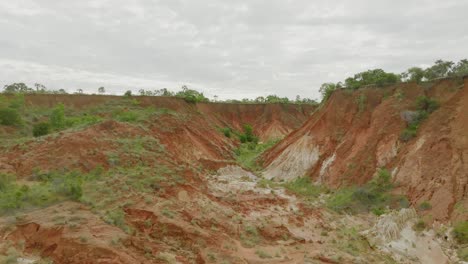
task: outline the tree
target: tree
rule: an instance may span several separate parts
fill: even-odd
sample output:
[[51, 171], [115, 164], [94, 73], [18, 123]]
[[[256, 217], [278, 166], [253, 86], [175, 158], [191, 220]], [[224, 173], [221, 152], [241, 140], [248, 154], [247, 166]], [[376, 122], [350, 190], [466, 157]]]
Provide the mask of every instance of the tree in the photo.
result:
[[33, 92], [33, 89], [27, 86], [26, 84], [22, 83], [12, 83], [14, 84], [5, 85], [4, 88], [4, 93], [28, 93]]
[[105, 88], [103, 87], [99, 87], [98, 90], [99, 95], [100, 94], [104, 94], [105, 92]]
[[34, 85], [36, 89], [36, 92], [39, 93], [45, 93], [47, 92], [47, 88], [43, 85], [39, 83], [35, 83]]
[[166, 88], [164, 88], [162, 89], [156, 90], [154, 91], [154, 95], [159, 96], [174, 96], [174, 93], [170, 91]]
[[183, 98], [186, 102], [192, 103], [203, 102], [209, 102], [209, 100], [208, 98], [204, 96], [204, 94], [195, 90], [191, 89], [190, 89], [185, 85], [181, 87], [181, 91], [178, 92], [174, 95], [177, 97]]
[[334, 91], [336, 90], [338, 86], [336, 84], [332, 83], [323, 83], [320, 88], [319, 91], [321, 93], [322, 97], [322, 102], [326, 102]]
[[424, 73], [424, 77], [428, 80], [431, 80], [439, 78], [443, 78], [448, 77], [450, 72], [452, 72], [452, 67], [454, 66], [454, 62], [450, 61], [444, 61], [440, 59], [436, 61], [434, 65], [426, 69]]
[[450, 75], [453, 76], [463, 76], [468, 75], [468, 60], [466, 59], [462, 59], [464, 60], [460, 60], [452, 69]]
[[402, 78], [406, 80], [407, 81], [413, 81], [417, 83], [420, 83], [423, 79], [425, 75], [425, 71], [421, 68], [417, 67], [413, 67], [409, 69], [406, 72], [402, 73]]
[[124, 96], [129, 97], [133, 96], [132, 95], [132, 91], [131, 90], [127, 90], [124, 94]]
[[264, 103], [265, 102], [265, 98], [262, 96], [258, 96], [260, 97], [255, 98], [255, 102], [260, 103]]
[[345, 84], [346, 88], [357, 89], [363, 86], [370, 85], [375, 85], [380, 86], [398, 83], [401, 81], [401, 76], [393, 73], [388, 73], [381, 69], [374, 69], [370, 70], [356, 74], [352, 77], [350, 77], [345, 80]]
[[77, 89], [77, 92], [75, 93], [79, 94], [83, 94], [83, 90], [81, 89]]

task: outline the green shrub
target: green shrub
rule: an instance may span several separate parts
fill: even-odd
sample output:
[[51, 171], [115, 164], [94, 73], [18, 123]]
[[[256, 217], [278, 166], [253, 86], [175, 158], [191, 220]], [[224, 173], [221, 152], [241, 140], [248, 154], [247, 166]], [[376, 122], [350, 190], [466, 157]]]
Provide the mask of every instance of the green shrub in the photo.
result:
[[8, 107], [6, 108], [1, 108], [0, 111], [0, 124], [10, 126], [17, 125], [21, 124], [21, 118], [19, 113], [18, 110]]
[[50, 125], [55, 129], [61, 129], [65, 128], [66, 123], [65, 122], [65, 112], [64, 105], [61, 103], [60, 103], [56, 105], [52, 112], [50, 116]]
[[85, 126], [94, 124], [99, 122], [102, 120], [99, 116], [91, 115], [86, 115], [86, 114], [82, 116], [72, 117], [66, 118], [65, 123], [66, 123], [66, 127]]
[[115, 209], [109, 212], [108, 212], [104, 219], [105, 219], [106, 222], [112, 225], [114, 225], [124, 230], [128, 229], [127, 225], [126, 227], [125, 216], [125, 212], [121, 209]]
[[423, 111], [425, 111], [430, 114], [439, 108], [439, 103], [435, 100], [425, 96], [419, 96], [416, 101], [416, 105], [418, 110]]
[[424, 230], [425, 228], [426, 230], [426, 222], [425, 224], [424, 220], [421, 219], [419, 220], [414, 224], [413, 229], [414, 230], [418, 232], [420, 232]]
[[309, 198], [315, 198], [317, 197], [326, 190], [323, 186], [314, 185], [309, 177], [302, 177], [295, 180], [284, 184], [284, 187], [291, 192], [296, 194], [302, 196]]
[[10, 186], [13, 182], [14, 181], [14, 177], [8, 174], [6, 174], [0, 173], [0, 191], [3, 191], [10, 187]]
[[468, 242], [468, 221], [463, 221], [456, 224], [453, 229], [453, 234], [456, 240], [461, 244], [467, 244]]
[[395, 202], [395, 198], [387, 193], [392, 189], [391, 179], [391, 175], [389, 171], [385, 169], [380, 169], [374, 178], [366, 184], [360, 187], [351, 187], [339, 189], [327, 200], [327, 206], [331, 209], [339, 212], [343, 211], [351, 213], [369, 212], [370, 210], [376, 214], [381, 214], [386, 206], [390, 206]]
[[257, 161], [258, 156], [266, 150], [270, 148], [275, 145], [279, 141], [273, 140], [262, 144], [257, 144], [256, 142], [244, 143], [237, 149], [235, 151], [234, 150], [237, 162], [245, 168], [255, 171], [261, 169]]
[[432, 205], [427, 201], [425, 201], [421, 203], [418, 207], [419, 210], [424, 211], [428, 210], [432, 208]]
[[417, 136], [417, 132], [419, 128], [421, 123], [426, 119], [427, 119], [429, 115], [439, 107], [439, 103], [435, 100], [432, 99], [425, 96], [419, 96], [416, 101], [417, 114], [413, 121], [408, 124], [407, 128], [400, 134], [400, 140], [404, 141], [404, 142], [408, 141]]
[[232, 132], [231, 128], [227, 127], [223, 128], [221, 130], [224, 135], [229, 138], [231, 138], [231, 134]]
[[464, 248], [460, 248], [457, 252], [459, 258], [464, 261], [468, 261], [468, 247], [462, 247]]
[[410, 125], [409, 127], [405, 128], [401, 134], [400, 135], [400, 140], [406, 142], [417, 136], [418, 125]]
[[118, 113], [116, 117], [117, 120], [123, 122], [137, 122], [139, 119], [139, 114], [135, 111], [124, 111], [119, 113]]
[[244, 124], [243, 127], [243, 134], [239, 134], [239, 139], [241, 142], [242, 143], [246, 143], [250, 142], [256, 144], [258, 143], [258, 137], [254, 135], [252, 126], [249, 124]]
[[33, 126], [33, 135], [34, 137], [38, 137], [46, 135], [49, 133], [50, 127], [49, 123], [45, 122], [41, 122], [36, 124]]

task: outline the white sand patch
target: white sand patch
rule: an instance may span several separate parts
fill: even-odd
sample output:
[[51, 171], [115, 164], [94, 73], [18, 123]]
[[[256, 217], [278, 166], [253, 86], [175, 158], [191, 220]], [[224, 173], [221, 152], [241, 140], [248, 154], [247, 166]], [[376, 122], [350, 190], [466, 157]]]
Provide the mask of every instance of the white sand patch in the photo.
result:
[[268, 167], [264, 173], [264, 174], [267, 179], [282, 180], [292, 180], [298, 177], [302, 177], [310, 168], [316, 164], [320, 156], [320, 152], [318, 146], [313, 146], [311, 136], [303, 136], [298, 140], [284, 150]]
[[336, 153], [335, 153], [330, 157], [328, 158], [324, 161], [320, 170], [319, 179], [319, 183], [324, 182], [324, 177], [326, 172], [327, 174], [329, 166], [335, 161], [336, 157]]
[[394, 259], [402, 263], [412, 263], [441, 264], [450, 263], [448, 258], [445, 254], [433, 230], [418, 233], [412, 229], [417, 220], [417, 215], [414, 209], [403, 209], [398, 212], [394, 212], [381, 216], [375, 226], [362, 234], [367, 236], [370, 242], [378, 247], [379, 249], [392, 255]]

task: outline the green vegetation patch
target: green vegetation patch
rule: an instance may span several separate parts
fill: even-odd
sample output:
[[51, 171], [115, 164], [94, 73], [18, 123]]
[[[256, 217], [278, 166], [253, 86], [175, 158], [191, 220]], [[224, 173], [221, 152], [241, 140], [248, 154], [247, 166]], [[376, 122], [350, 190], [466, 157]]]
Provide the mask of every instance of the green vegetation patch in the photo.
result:
[[453, 234], [456, 240], [461, 244], [467, 244], [468, 242], [468, 221], [464, 221], [456, 223], [453, 229]]
[[279, 141], [277, 140], [270, 140], [269, 142], [263, 143], [258, 144], [254, 142], [245, 143], [241, 144], [239, 148], [235, 150], [235, 156], [238, 163], [245, 168], [249, 169], [253, 171], [258, 171], [261, 169], [261, 165], [257, 161], [257, 159], [263, 152], [272, 147]]
[[417, 136], [417, 132], [422, 122], [433, 112], [439, 107], [439, 103], [435, 100], [425, 96], [421, 96], [417, 98], [415, 105], [417, 109], [416, 115], [413, 120], [412, 120], [401, 134], [400, 137], [401, 140], [406, 142]]
[[0, 215], [7, 214], [26, 209], [47, 206], [53, 203], [65, 200], [79, 200], [83, 193], [82, 186], [83, 182], [95, 177], [97, 175], [93, 173], [84, 175], [76, 172], [70, 172], [68, 173], [36, 173], [36, 179], [37, 181], [27, 185], [21, 185], [17, 184], [14, 177], [3, 174], [0, 175]]
[[389, 192], [393, 187], [391, 183], [391, 176], [389, 171], [385, 169], [380, 169], [378, 172], [376, 177], [363, 186], [342, 188], [335, 191], [327, 200], [327, 207], [337, 212], [358, 213], [371, 211], [376, 214], [379, 215], [385, 212], [385, 207], [394, 207], [398, 208], [407, 206], [407, 201], [404, 197], [391, 195]]
[[311, 199], [316, 198], [322, 193], [326, 192], [328, 190], [324, 187], [319, 185], [314, 185], [309, 177], [302, 177], [290, 182], [288, 182], [283, 185], [286, 189], [295, 194], [301, 196]]

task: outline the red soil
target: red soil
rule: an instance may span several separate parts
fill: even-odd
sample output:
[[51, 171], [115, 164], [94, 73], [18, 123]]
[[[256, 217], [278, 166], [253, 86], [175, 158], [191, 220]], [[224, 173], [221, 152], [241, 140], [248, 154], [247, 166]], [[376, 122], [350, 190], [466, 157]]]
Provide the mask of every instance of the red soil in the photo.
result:
[[[307, 163], [305, 174], [332, 187], [355, 184], [362, 184], [371, 179], [379, 167], [385, 167], [392, 171], [394, 181], [401, 186], [399, 190], [408, 196], [412, 204], [417, 205], [427, 199], [434, 207], [428, 212], [437, 220], [446, 220], [450, 218], [463, 218], [462, 211], [454, 210], [456, 204], [467, 208], [468, 196], [468, 124], [468, 78], [463, 86], [456, 80], [441, 80], [428, 89], [411, 83], [378, 89], [374, 88], [362, 89], [355, 92], [337, 91], [322, 108], [315, 112], [303, 126], [292, 133], [280, 143], [264, 154], [263, 159], [269, 172], [291, 173], [290, 177], [298, 177], [303, 175], [293, 175], [296, 171], [288, 167], [288, 163], [297, 162], [297, 157], [318, 148], [320, 157]], [[416, 138], [406, 143], [400, 142], [399, 137], [406, 125], [401, 116], [402, 111], [414, 109], [415, 99], [421, 95], [425, 95], [436, 99], [441, 103], [441, 107], [433, 113], [423, 123]], [[365, 101], [360, 106], [359, 99]]]

